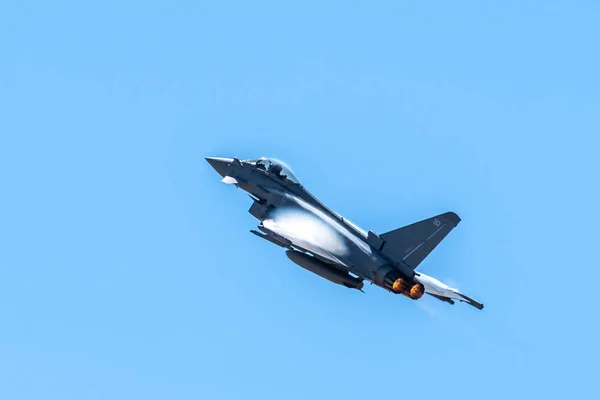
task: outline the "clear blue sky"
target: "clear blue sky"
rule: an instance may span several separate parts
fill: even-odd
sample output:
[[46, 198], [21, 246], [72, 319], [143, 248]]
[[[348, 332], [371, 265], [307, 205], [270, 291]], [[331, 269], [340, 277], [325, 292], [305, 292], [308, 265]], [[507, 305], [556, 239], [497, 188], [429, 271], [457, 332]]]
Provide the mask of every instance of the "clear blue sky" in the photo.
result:
[[[592, 397], [598, 393], [598, 231], [600, 124], [600, 7], [596, 1], [408, 2], [299, 2], [282, 6], [279, 2], [37, 1], [3, 0], [0, 11], [0, 400], [119, 399], [478, 399]], [[292, 264], [280, 249], [248, 233], [258, 223], [246, 212], [251, 202], [242, 191], [221, 184], [204, 156], [266, 157], [285, 159], [308, 189], [334, 209], [363, 227], [381, 233], [451, 209], [464, 221], [419, 268], [485, 303], [483, 312], [463, 304], [451, 306], [429, 297], [417, 303], [367, 285], [365, 294], [336, 286]]]

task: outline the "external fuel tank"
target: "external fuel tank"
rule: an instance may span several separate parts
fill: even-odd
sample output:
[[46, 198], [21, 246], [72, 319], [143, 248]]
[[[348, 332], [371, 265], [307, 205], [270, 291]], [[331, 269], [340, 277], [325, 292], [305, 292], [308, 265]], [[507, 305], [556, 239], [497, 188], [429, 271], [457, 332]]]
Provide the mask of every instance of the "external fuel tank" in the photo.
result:
[[334, 283], [342, 285], [351, 288], [361, 290], [363, 286], [363, 281], [350, 275], [348, 272], [343, 271], [316, 258], [307, 254], [293, 250], [288, 250], [286, 253], [287, 257], [296, 264]]

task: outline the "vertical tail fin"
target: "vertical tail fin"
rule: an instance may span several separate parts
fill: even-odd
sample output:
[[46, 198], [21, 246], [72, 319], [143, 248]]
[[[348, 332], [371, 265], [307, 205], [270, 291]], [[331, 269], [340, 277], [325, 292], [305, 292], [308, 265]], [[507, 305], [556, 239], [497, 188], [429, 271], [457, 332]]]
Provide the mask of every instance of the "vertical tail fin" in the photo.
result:
[[461, 220], [457, 214], [453, 212], [448, 212], [386, 233], [380, 235], [381, 243], [379, 249], [382, 253], [396, 262], [402, 262], [414, 270], [448, 234]]

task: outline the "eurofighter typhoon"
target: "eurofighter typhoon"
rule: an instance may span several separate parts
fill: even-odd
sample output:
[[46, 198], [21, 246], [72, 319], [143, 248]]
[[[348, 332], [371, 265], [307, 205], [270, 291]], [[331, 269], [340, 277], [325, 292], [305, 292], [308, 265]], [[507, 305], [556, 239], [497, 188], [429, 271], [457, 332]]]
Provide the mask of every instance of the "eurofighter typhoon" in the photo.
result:
[[353, 289], [362, 290], [365, 280], [393, 293], [418, 301], [425, 293], [451, 305], [456, 300], [467, 303], [481, 310], [484, 305], [431, 277], [416, 271], [417, 267], [461, 220], [455, 212], [449, 212], [379, 235], [371, 231], [366, 232], [328, 208], [302, 186], [292, 172], [283, 162], [270, 158], [263, 158], [252, 160], [241, 160], [234, 158], [206, 157], [207, 162], [223, 177], [222, 182], [245, 190], [253, 200], [249, 213], [260, 221], [258, 230], [250, 230], [255, 235], [285, 249], [287, 257], [298, 265], [334, 283]]

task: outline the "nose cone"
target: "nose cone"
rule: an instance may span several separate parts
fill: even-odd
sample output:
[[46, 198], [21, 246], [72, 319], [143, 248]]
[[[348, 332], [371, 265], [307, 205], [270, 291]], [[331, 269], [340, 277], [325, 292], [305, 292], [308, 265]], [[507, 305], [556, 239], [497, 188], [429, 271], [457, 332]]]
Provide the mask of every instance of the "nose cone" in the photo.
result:
[[233, 161], [233, 159], [232, 158], [210, 157], [205, 157], [206, 161], [222, 176], [228, 175], [227, 174], [230, 166]]

